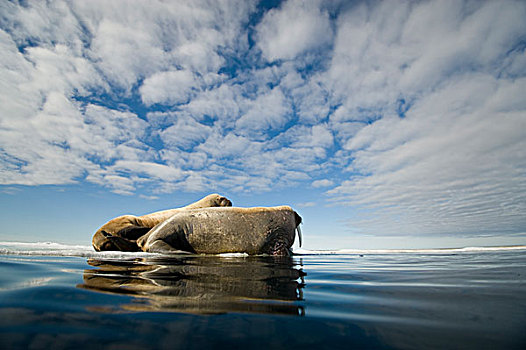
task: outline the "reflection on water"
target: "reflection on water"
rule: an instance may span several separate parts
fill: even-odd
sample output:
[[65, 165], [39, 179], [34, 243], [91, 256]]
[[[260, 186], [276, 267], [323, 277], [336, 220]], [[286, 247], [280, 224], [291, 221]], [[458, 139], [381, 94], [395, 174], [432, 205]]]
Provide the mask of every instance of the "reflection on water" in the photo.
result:
[[141, 349], [145, 348], [172, 349], [176, 348], [326, 349], [526, 349], [526, 253], [522, 251], [406, 254], [321, 255], [286, 258], [264, 257], [171, 256], [123, 254], [119, 257], [98, 254], [87, 260], [83, 257], [0, 255], [0, 349]]
[[[84, 283], [76, 287], [107, 293], [125, 294], [134, 296], [131, 303], [119, 307], [129, 311], [172, 311], [199, 314], [214, 314], [232, 312], [268, 313], [304, 316], [303, 300], [304, 274], [297, 260], [290, 257], [232, 257], [183, 255], [181, 256], [137, 258], [132, 260], [88, 259], [88, 264], [94, 268], [85, 270], [83, 276]], [[99, 311], [113, 311], [107, 308]]]

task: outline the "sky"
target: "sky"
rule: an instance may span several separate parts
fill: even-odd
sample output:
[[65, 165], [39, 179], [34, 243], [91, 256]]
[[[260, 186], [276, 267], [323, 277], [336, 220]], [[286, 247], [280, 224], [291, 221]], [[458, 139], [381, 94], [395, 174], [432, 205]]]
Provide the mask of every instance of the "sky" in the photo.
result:
[[0, 1], [0, 241], [47, 241], [90, 244], [92, 233], [110, 218], [124, 214], [142, 214], [186, 205], [210, 193], [223, 193], [237, 206], [291, 205], [302, 217], [305, 248], [410, 248], [526, 244], [526, 1], [316, 1], [193, 1]]

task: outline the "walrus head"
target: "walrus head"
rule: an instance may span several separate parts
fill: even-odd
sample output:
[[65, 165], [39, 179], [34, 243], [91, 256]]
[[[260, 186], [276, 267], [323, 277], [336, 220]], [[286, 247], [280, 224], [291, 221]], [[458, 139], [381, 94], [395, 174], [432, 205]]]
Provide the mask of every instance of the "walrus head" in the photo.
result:
[[216, 193], [208, 195], [200, 200], [185, 207], [183, 208], [188, 209], [194, 209], [212, 207], [230, 207], [232, 206], [232, 202], [230, 200], [223, 196]]
[[220, 207], [230, 207], [232, 206], [232, 202], [224, 196], [218, 195], [217, 196], [215, 199], [215, 206]]

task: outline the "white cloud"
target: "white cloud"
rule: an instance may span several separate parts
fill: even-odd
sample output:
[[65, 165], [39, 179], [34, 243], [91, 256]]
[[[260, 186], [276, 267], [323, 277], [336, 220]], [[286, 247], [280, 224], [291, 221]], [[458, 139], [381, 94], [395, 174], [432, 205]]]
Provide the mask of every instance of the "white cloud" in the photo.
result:
[[145, 174], [150, 182], [152, 178], [157, 178], [167, 182], [174, 181], [180, 179], [184, 176], [184, 172], [177, 168], [157, 163], [141, 161], [120, 161], [116, 161], [114, 165], [110, 167], [112, 171], [120, 173]]
[[[147, 145], [158, 134], [169, 147], [186, 146], [207, 138], [211, 128], [204, 125], [197, 131], [197, 123], [179, 123], [161, 133], [121, 105], [116, 107], [104, 106], [106, 97], [99, 95], [108, 92], [110, 101], [131, 97], [134, 87], [139, 88], [145, 103], [179, 103], [191, 97], [190, 90], [217, 85], [223, 78], [217, 71], [225, 61], [217, 51], [222, 45], [230, 45], [231, 50], [246, 45], [246, 37], [239, 36], [240, 25], [248, 20], [248, 15], [254, 8], [253, 4], [231, 2], [212, 6], [200, 4], [151, 2], [125, 6], [121, 3], [100, 1], [80, 2], [29, 3], [25, 6], [2, 2], [0, 41], [2, 46], [0, 63], [2, 79], [0, 83], [2, 106], [1, 131], [2, 167], [0, 181], [4, 183], [35, 185], [69, 183], [85, 179], [111, 188], [116, 192], [129, 194], [145, 182], [145, 175], [155, 181], [177, 182], [183, 180], [177, 176], [167, 176], [164, 165], [154, 166], [162, 155]], [[188, 166], [203, 165], [203, 156], [184, 154]], [[123, 168], [121, 164], [141, 164], [133, 167]], [[175, 128], [180, 128], [182, 135], [177, 135]]]
[[242, 159], [245, 154], [258, 153], [262, 152], [262, 143], [250, 141], [248, 138], [230, 133], [223, 135], [218, 132], [218, 131], [210, 135], [206, 142], [198, 146], [197, 148], [209, 154], [217, 159], [230, 158], [238, 158], [233, 160], [234, 161]]
[[211, 127], [199, 123], [189, 116], [184, 114], [179, 114], [176, 122], [168, 128], [160, 132], [161, 139], [163, 140], [165, 146], [171, 147], [180, 147], [184, 149], [189, 149], [206, 140], [212, 131]]
[[223, 84], [218, 87], [213, 89], [202, 91], [186, 105], [182, 108], [195, 118], [202, 119], [206, 116], [215, 119], [219, 119], [220, 127], [232, 127], [236, 119], [240, 116], [242, 106], [238, 102], [239, 94], [235, 87], [230, 86], [227, 84]]
[[164, 148], [160, 153], [161, 159], [171, 166], [178, 167], [182, 169], [186, 169], [196, 171], [201, 171], [206, 169], [209, 160], [208, 156], [205, 152], [199, 151], [190, 152], [179, 150], [181, 149], [175, 148], [170, 149]]
[[184, 103], [190, 98], [192, 90], [199, 87], [198, 83], [191, 72], [184, 70], [180, 70], [176, 71], [169, 71], [156, 73], [144, 80], [142, 85], [139, 90], [143, 102], [148, 106], [156, 103], [165, 104], [173, 104]]
[[3, 151], [3, 157], [0, 181], [5, 184], [24, 184], [28, 185], [73, 183], [87, 174], [101, 170], [99, 165], [93, 161], [106, 161], [120, 157], [144, 157], [144, 152], [134, 147], [129, 147], [130, 142], [143, 134], [145, 123], [132, 114], [110, 110], [104, 107], [74, 102], [68, 97], [75, 93], [79, 96], [88, 95], [88, 90], [96, 86], [106, 88], [104, 83], [91, 63], [71, 50], [69, 46], [60, 44], [47, 47], [31, 47], [19, 52], [7, 33], [2, 32], [1, 38], [3, 47], [1, 65], [6, 84], [1, 86], [1, 147]]
[[521, 174], [526, 167], [525, 138], [524, 118], [526, 111], [523, 98], [519, 97], [526, 69], [519, 69], [515, 62], [522, 62], [524, 51], [521, 40], [526, 32], [526, 24], [522, 19], [526, 14], [526, 4], [508, 1], [490, 1], [471, 4], [435, 1], [422, 3], [392, 2], [356, 6], [338, 18], [333, 58], [327, 74], [319, 74], [320, 81], [331, 89], [332, 103], [338, 107], [330, 116], [329, 125], [335, 132], [337, 141], [343, 148], [335, 154], [334, 164], [346, 165], [349, 179], [328, 192], [336, 201], [354, 207], [348, 224], [357, 231], [372, 234], [456, 234], [475, 235], [485, 233], [518, 232], [524, 229], [524, 197], [526, 182]]
[[[1, 117], [0, 121], [5, 129], [12, 123], [17, 123], [31, 115], [41, 102], [41, 95], [39, 90], [28, 88], [29, 83], [31, 82], [34, 71], [33, 66], [18, 50], [15, 43], [7, 32], [0, 31], [0, 65], [2, 72], [2, 79], [0, 79], [0, 105]], [[15, 113], [18, 118], [8, 118]]]
[[104, 187], [110, 187], [112, 190], [112, 192], [123, 195], [133, 195], [136, 190], [135, 183], [134, 179], [124, 176], [108, 174], [100, 174], [90, 173], [86, 178], [86, 180]]
[[45, 47], [68, 44], [69, 48], [77, 53], [81, 52], [85, 35], [74, 12], [71, 8], [70, 3], [62, 1], [57, 1], [46, 3], [35, 1], [31, 1], [26, 3], [22, 6], [14, 2], [4, 2], [0, 3], [0, 19], [5, 30], [9, 31], [15, 41], [19, 44], [26, 44], [28, 40], [37, 40], [39, 44]]
[[[189, 70], [199, 72], [217, 72], [224, 63], [225, 60], [214, 50], [212, 50], [204, 45], [200, 42], [193, 41], [191, 42], [185, 43], [173, 51], [173, 59], [178, 62], [181, 62], [181, 66]], [[219, 33], [214, 33], [215, 40], [220, 41]]]
[[242, 132], [253, 136], [262, 135], [267, 131], [282, 128], [290, 117], [291, 109], [290, 104], [279, 88], [275, 88], [261, 95], [255, 100], [248, 102], [249, 108], [247, 112], [237, 120], [236, 125], [237, 129]]
[[[511, 89], [509, 81], [502, 82], [486, 77], [482, 79], [470, 76], [448, 85], [416, 103], [404, 119], [386, 118], [363, 129], [352, 139], [349, 148], [355, 151], [351, 170], [362, 174], [328, 192], [335, 198], [366, 210], [361, 212], [367, 220], [362, 218], [351, 221], [354, 227], [367, 233], [454, 234], [480, 234], [490, 232], [518, 231], [524, 223], [526, 181], [523, 175], [526, 167], [526, 122], [524, 109], [508, 111], [509, 98], [496, 103], [492, 97], [500, 95], [499, 91], [504, 88], [509, 95], [518, 97], [523, 88], [523, 82], [516, 82]], [[373, 214], [366, 215], [371, 209]]]
[[129, 91], [138, 79], [145, 77], [166, 66], [168, 57], [151, 32], [135, 25], [122, 23], [109, 19], [105, 19], [100, 22], [95, 30], [90, 49], [90, 55], [92, 59], [98, 61], [98, 67], [103, 71], [105, 76], [114, 84], [125, 90]]
[[[98, 163], [110, 162], [116, 159], [148, 159], [147, 147], [135, 139], [144, 133], [145, 122], [130, 113], [109, 110], [100, 106], [88, 105], [82, 114], [78, 105], [74, 104], [59, 93], [50, 93], [41, 110], [22, 125], [18, 125], [16, 129], [2, 131], [2, 146], [5, 152], [11, 156], [10, 166], [2, 172], [1, 183], [24, 184], [28, 185], [74, 183], [87, 173], [89, 181], [108, 173]], [[111, 182], [106, 182], [107, 186], [112, 186]]]
[[327, 179], [322, 179], [320, 180], [316, 180], [312, 182], [311, 186], [315, 188], [328, 187], [335, 185], [333, 184], [335, 183], [331, 180]]
[[307, 137], [300, 141], [300, 145], [303, 141], [307, 145], [311, 147], [319, 147], [328, 148], [332, 147], [333, 143], [333, 135], [331, 131], [326, 127], [328, 125], [320, 124], [312, 127]]
[[325, 120], [328, 115], [330, 110], [329, 99], [329, 93], [316, 82], [311, 82], [310, 84], [306, 84], [293, 90], [292, 94], [296, 103], [297, 113], [301, 123], [310, 124], [316, 124]]
[[142, 102], [148, 107], [154, 104], [169, 105], [183, 104], [194, 100], [196, 95], [208, 88], [213, 86], [219, 83], [223, 80], [224, 76], [213, 73], [207, 73], [204, 75], [197, 76], [189, 70], [177, 70], [175, 71], [164, 71], [155, 73], [144, 80], [139, 90]]
[[[332, 61], [325, 82], [326, 86], [332, 86], [334, 94], [347, 110], [346, 120], [374, 119], [374, 115], [396, 109], [397, 98], [410, 100], [430, 91], [438, 86], [447, 78], [470, 71], [491, 72], [517, 42], [517, 38], [526, 30], [526, 24], [520, 20], [525, 6], [516, 2], [482, 2], [470, 8], [457, 1], [447, 3], [436, 1], [411, 4], [407, 2], [386, 2], [373, 6], [361, 5], [339, 17]], [[340, 114], [337, 119], [342, 120], [345, 116]]]
[[261, 50], [265, 58], [270, 61], [281, 59], [293, 59], [303, 52], [324, 46], [329, 44], [332, 37], [332, 30], [330, 24], [328, 13], [320, 8], [320, 2], [315, 1], [290, 0], [282, 4], [279, 9], [275, 9], [268, 11], [263, 19], [256, 29], [257, 33], [257, 44]]
[[246, 45], [246, 39], [239, 35], [241, 25], [246, 21], [254, 6], [251, 2], [239, 1], [224, 2], [211, 4], [207, 1], [172, 1], [168, 2], [160, 1], [137, 2], [132, 6], [118, 1], [113, 2], [99, 1], [76, 1], [73, 7], [91, 34], [90, 57], [97, 61], [105, 76], [111, 79], [112, 83], [127, 91], [141, 79], [161, 71], [167, 71], [176, 66], [203, 75], [217, 72], [225, 61], [217, 52], [221, 47], [237, 48]]
[[79, 131], [78, 115], [75, 109], [59, 93], [50, 94], [40, 111], [36, 112], [35, 116], [18, 121], [7, 121], [9, 128], [5, 128], [0, 131], [2, 142], [2, 148], [7, 160], [3, 165], [0, 180], [2, 184], [22, 184], [29, 185], [71, 183], [73, 179], [81, 175], [84, 169], [95, 167], [88, 160], [78, 158], [78, 150], [71, 147], [69, 140], [71, 134]]
[[301, 208], [307, 208], [314, 207], [316, 206], [316, 202], [305, 202], [301, 203], [298, 203], [297, 206]]

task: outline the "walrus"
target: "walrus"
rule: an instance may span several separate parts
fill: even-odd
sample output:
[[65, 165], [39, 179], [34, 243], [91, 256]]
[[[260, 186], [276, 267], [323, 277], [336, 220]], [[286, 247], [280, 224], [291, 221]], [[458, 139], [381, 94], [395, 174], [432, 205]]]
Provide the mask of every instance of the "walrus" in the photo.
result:
[[94, 235], [92, 241], [92, 245], [96, 251], [140, 251], [137, 241], [140, 237], [148, 233], [153, 227], [171, 217], [176, 213], [184, 210], [211, 207], [232, 206], [232, 202], [225, 197], [218, 194], [211, 194], [198, 201], [181, 208], [172, 209], [160, 211], [141, 216], [127, 215], [120, 216], [111, 220], [98, 229]]
[[[206, 208], [181, 211], [159, 224], [150, 231], [147, 239], [143, 239], [137, 243], [144, 252], [185, 252], [203, 254], [236, 253], [265, 254], [282, 256], [291, 254], [290, 249], [294, 242], [296, 230], [303, 219], [289, 206], [278, 206], [276, 207], [255, 207], [251, 208], [227, 207]], [[302, 234], [298, 230], [298, 235]]]

